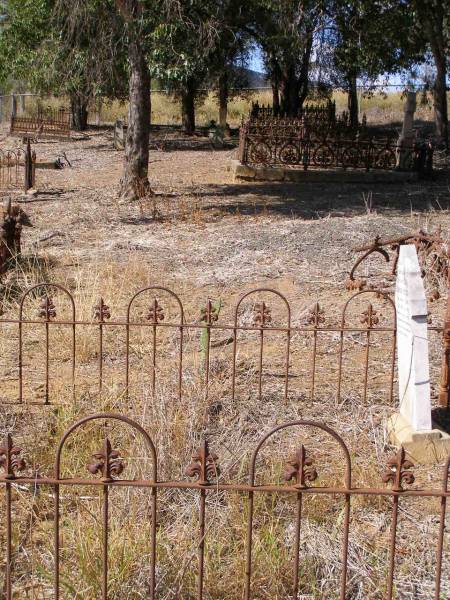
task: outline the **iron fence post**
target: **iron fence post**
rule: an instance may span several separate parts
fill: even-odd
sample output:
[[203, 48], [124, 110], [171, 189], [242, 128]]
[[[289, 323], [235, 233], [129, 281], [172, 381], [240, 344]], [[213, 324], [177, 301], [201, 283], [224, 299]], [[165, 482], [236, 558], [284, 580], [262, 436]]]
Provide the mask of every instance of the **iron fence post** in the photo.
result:
[[449, 409], [450, 407], [450, 384], [449, 380], [450, 368], [450, 293], [447, 299], [447, 305], [443, 333], [443, 350], [441, 372], [439, 395], [439, 405], [444, 408]]

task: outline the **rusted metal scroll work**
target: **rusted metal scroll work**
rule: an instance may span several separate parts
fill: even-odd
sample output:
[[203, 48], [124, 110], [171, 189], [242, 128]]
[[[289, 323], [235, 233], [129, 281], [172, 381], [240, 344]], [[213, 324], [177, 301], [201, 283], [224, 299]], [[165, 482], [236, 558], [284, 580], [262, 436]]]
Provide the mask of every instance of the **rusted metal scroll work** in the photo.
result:
[[[399, 589], [399, 575], [408, 563], [408, 541], [398, 535], [410, 526], [407, 507], [421, 505], [421, 518], [428, 522], [424, 545], [434, 558], [427, 568], [429, 598], [449, 597], [448, 573], [444, 571], [445, 528], [450, 458], [445, 463], [440, 481], [426, 487], [416, 485], [413, 466], [401, 449], [387, 460], [387, 466], [374, 487], [356, 486], [348, 447], [340, 435], [324, 423], [298, 420], [278, 425], [262, 436], [248, 459], [237, 458], [235, 472], [248, 473], [234, 481], [220, 469], [220, 459], [206, 440], [202, 442], [185, 471], [187, 479], [171, 480], [160, 476], [161, 455], [155, 442], [139, 424], [124, 416], [106, 413], [84, 417], [66, 430], [57, 446], [53, 467], [44, 475], [22, 458], [29, 453], [15, 445], [9, 434], [0, 448], [0, 485], [6, 530], [1, 539], [5, 562], [4, 600], [22, 597], [22, 589], [41, 589], [44, 597], [69, 598], [75, 590], [82, 590], [85, 598], [115, 599], [122, 583], [134, 594], [153, 599], [175, 596], [200, 600], [214, 595], [218, 583], [227, 598], [255, 599], [274, 589], [278, 597], [295, 599], [304, 593], [318, 599], [317, 588], [326, 596], [346, 600], [353, 591], [382, 590], [383, 600], [403, 597], [404, 578]], [[172, 527], [171, 504], [182, 500], [197, 517], [189, 522], [193, 547], [185, 563], [175, 566], [164, 548]], [[375, 582], [360, 572], [354, 529], [364, 525], [363, 504], [384, 523], [371, 541], [371, 559], [382, 563]], [[40, 542], [35, 570], [22, 568], [32, 554], [32, 536], [17, 537], [20, 502], [26, 496], [33, 516], [29, 526], [36, 527], [39, 519], [49, 519], [46, 531], [53, 529], [53, 539], [48, 534]], [[315, 510], [328, 506], [331, 512], [335, 557], [333, 570], [326, 569], [328, 560], [315, 550], [315, 536], [310, 534]], [[68, 545], [73, 527], [89, 537], [89, 556]], [[271, 574], [261, 573], [261, 560], [276, 549], [284, 559], [273, 557]], [[283, 529], [272, 525], [271, 536], [264, 535], [264, 515], [283, 521]], [[131, 571], [127, 552], [115, 552], [118, 533], [122, 546], [135, 549]], [[130, 515], [130, 497], [139, 492], [141, 510]], [[214, 525], [222, 513], [228, 514], [226, 530]], [[126, 510], [116, 510], [120, 497], [126, 498]], [[81, 568], [89, 560], [96, 565], [94, 571]], [[217, 561], [216, 544], [222, 545], [227, 542]], [[316, 588], [311, 589], [311, 567], [315, 573]], [[96, 523], [93, 537], [87, 523]], [[132, 449], [122, 446], [131, 439]], [[137, 528], [147, 533], [138, 537]]]
[[363, 253], [355, 262], [350, 272], [346, 285], [347, 289], [356, 289], [361, 290], [367, 286], [367, 279], [355, 274], [363, 262], [374, 254], [380, 255], [386, 263], [391, 262], [391, 252], [393, 256], [390, 275], [395, 276], [401, 245], [412, 244], [416, 247], [420, 263], [421, 263], [424, 275], [432, 276], [435, 280], [430, 300], [439, 300], [439, 291], [436, 284], [440, 282], [449, 284], [449, 264], [450, 258], [448, 241], [444, 239], [440, 227], [435, 232], [429, 233], [422, 230], [406, 235], [395, 238], [383, 240], [378, 235], [371, 244], [353, 248], [353, 252]]

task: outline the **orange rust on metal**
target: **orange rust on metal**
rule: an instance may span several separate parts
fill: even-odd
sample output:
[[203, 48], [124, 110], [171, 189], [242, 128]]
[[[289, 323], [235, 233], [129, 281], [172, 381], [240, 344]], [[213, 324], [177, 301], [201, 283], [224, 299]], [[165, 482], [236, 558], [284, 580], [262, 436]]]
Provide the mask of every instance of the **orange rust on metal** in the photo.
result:
[[450, 409], [450, 293], [447, 299], [447, 305], [443, 333], [443, 349], [439, 395], [439, 405], [444, 408]]
[[[287, 562], [294, 565], [289, 591], [294, 598], [301, 592], [299, 575], [303, 563], [301, 553], [303, 514], [303, 496], [308, 494], [310, 503], [323, 496], [340, 497], [344, 500], [343, 520], [335, 522], [341, 541], [338, 598], [345, 600], [350, 592], [348, 573], [350, 529], [358, 518], [357, 513], [350, 519], [351, 497], [365, 495], [391, 501], [391, 519], [386, 581], [379, 584], [386, 589], [386, 600], [392, 600], [396, 583], [396, 570], [398, 521], [404, 498], [436, 498], [440, 500], [440, 514], [435, 537], [427, 537], [427, 545], [434, 544], [436, 553], [434, 600], [441, 598], [442, 570], [447, 500], [450, 496], [448, 485], [450, 457], [446, 460], [442, 475], [442, 486], [409, 489], [414, 482], [413, 465], [406, 459], [403, 447], [387, 461], [387, 468], [378, 487], [368, 488], [354, 487], [352, 480], [352, 459], [346, 443], [337, 432], [322, 422], [299, 420], [283, 423], [268, 431], [260, 440], [253, 451], [248, 468], [248, 482], [243, 484], [240, 474], [237, 482], [223, 482], [217, 465], [218, 457], [210, 451], [205, 439], [186, 471], [187, 477], [194, 477], [197, 481], [159, 480], [157, 450], [152, 439], [142, 426], [128, 417], [112, 413], [100, 413], [85, 417], [72, 425], [61, 437], [56, 451], [52, 477], [44, 477], [19, 473], [28, 469], [10, 435], [0, 449], [0, 486], [6, 490], [2, 501], [6, 514], [5, 557], [5, 600], [12, 600], [15, 580], [23, 579], [23, 573], [16, 572], [13, 557], [17, 549], [13, 535], [14, 525], [20, 518], [13, 495], [15, 489], [30, 486], [33, 490], [53, 486], [54, 494], [48, 498], [54, 509], [54, 561], [49, 573], [53, 578], [53, 598], [61, 598], [60, 571], [61, 567], [60, 494], [61, 487], [101, 489], [102, 518], [99, 522], [102, 545], [100, 560], [101, 598], [109, 598], [109, 561], [111, 520], [118, 515], [109, 510], [109, 495], [112, 488], [142, 488], [151, 491], [151, 503], [148, 518], [151, 533], [148, 539], [148, 561], [146, 586], [150, 600], [157, 598], [158, 539], [156, 534], [163, 512], [158, 509], [158, 490], [177, 490], [177, 494], [199, 494], [199, 508], [196, 580], [197, 584], [196, 600], [209, 596], [212, 579], [204, 577], [209, 558], [206, 550], [207, 539], [215, 535], [216, 529], [206, 528], [208, 498], [219, 492], [225, 507], [227, 495], [238, 494], [242, 497], [242, 514], [246, 522], [246, 532], [241, 534], [241, 527], [231, 528], [242, 540], [231, 547], [245, 549], [245, 577], [241, 583], [237, 580], [230, 581], [230, 591], [240, 585], [242, 597], [246, 600], [254, 599], [255, 545], [255, 494], [272, 496], [271, 503], [275, 506], [281, 493], [295, 499], [293, 516], [295, 520], [294, 539]], [[125, 468], [120, 451], [112, 449], [109, 439], [105, 437], [103, 450], [95, 453], [87, 468], [92, 477], [66, 477], [62, 471], [62, 454], [83, 452], [83, 447], [73, 443], [72, 435], [87, 425], [102, 428], [105, 420], [128, 430], [144, 441], [144, 458], [149, 472], [144, 478], [122, 479]], [[334, 446], [330, 453], [341, 458], [343, 473], [329, 473], [335, 485], [327, 487], [316, 485], [317, 472], [303, 443], [304, 430], [329, 437]], [[284, 435], [288, 430], [296, 434], [300, 442], [296, 455], [287, 462], [283, 483], [272, 468], [264, 470], [270, 483], [264, 481], [259, 463], [267, 463], [269, 444], [274, 436]], [[142, 577], [138, 568], [131, 577]], [[64, 516], [64, 530], [71, 526]], [[161, 498], [159, 502], [163, 505], [169, 501]]]
[[450, 274], [449, 262], [450, 258], [448, 244], [442, 237], [440, 227], [433, 233], [428, 233], [421, 230], [412, 234], [386, 240], [382, 240], [378, 235], [371, 244], [366, 245], [353, 248], [353, 252], [365, 252], [362, 256], [357, 259], [350, 272], [346, 285], [347, 289], [353, 289], [357, 288], [362, 289], [366, 284], [366, 282], [355, 277], [355, 273], [360, 264], [365, 261], [368, 257], [374, 253], [378, 253], [382, 255], [386, 262], [390, 262], [390, 257], [386, 247], [395, 252], [392, 264], [391, 274], [395, 276], [398, 261], [400, 246], [406, 244], [414, 244], [420, 257], [423, 255], [426, 257], [433, 256], [433, 261], [430, 268], [436, 275], [441, 275], [447, 280], [449, 280]]

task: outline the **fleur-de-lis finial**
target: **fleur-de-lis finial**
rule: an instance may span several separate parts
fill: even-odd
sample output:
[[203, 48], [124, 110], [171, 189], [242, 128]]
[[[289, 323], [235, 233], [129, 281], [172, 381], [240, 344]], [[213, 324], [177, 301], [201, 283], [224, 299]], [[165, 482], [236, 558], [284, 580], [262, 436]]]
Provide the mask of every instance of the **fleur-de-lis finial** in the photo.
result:
[[370, 328], [379, 323], [379, 317], [377, 311], [373, 307], [371, 303], [369, 303], [367, 308], [362, 314], [360, 320], [362, 324], [366, 324], [368, 328]]
[[24, 460], [20, 455], [22, 451], [21, 448], [14, 446], [11, 435], [8, 433], [2, 446], [0, 446], [0, 466], [5, 472], [5, 479], [13, 479], [16, 477], [16, 473], [22, 471], [26, 468], [26, 464]]
[[49, 322], [51, 319], [56, 317], [56, 309], [52, 297], [47, 296], [41, 300], [39, 311], [39, 316]]
[[102, 298], [101, 297], [98, 303], [94, 308], [94, 319], [98, 321], [103, 322], [111, 318], [110, 306], [107, 306]]
[[271, 309], [267, 306], [265, 302], [261, 302], [256, 304], [255, 303], [254, 312], [254, 324], [259, 326], [262, 328], [271, 323], [272, 322]]
[[217, 463], [219, 457], [215, 454], [210, 452], [208, 442], [204, 441], [202, 445], [192, 457], [192, 461], [186, 470], [186, 475], [189, 477], [196, 477], [199, 485], [204, 486], [211, 485], [213, 479], [217, 479], [220, 474], [220, 469]]
[[306, 456], [306, 450], [303, 444], [301, 444], [299, 449], [291, 459], [286, 464], [284, 472], [284, 480], [287, 482], [295, 480], [294, 486], [300, 489], [307, 487], [306, 482], [312, 482], [317, 479], [318, 475], [313, 463], [312, 459]]
[[310, 310], [308, 314], [307, 321], [308, 323], [313, 325], [314, 327], [318, 327], [325, 322], [324, 310], [320, 306], [317, 302]]
[[100, 473], [102, 474], [102, 480], [106, 482], [112, 481], [114, 477], [118, 477], [124, 470], [124, 464], [119, 452], [115, 450], [114, 451], [108, 438], [106, 438], [103, 450], [95, 453], [92, 455], [93, 461], [87, 465], [87, 470], [94, 475]]
[[149, 310], [146, 317], [147, 320], [152, 322], [156, 324], [161, 321], [163, 321], [165, 317], [164, 313], [163, 308], [158, 302], [156, 298], [155, 298], [152, 305]]
[[201, 322], [204, 322], [210, 325], [213, 323], [218, 321], [220, 308], [220, 301], [218, 306], [214, 304], [209, 297], [205, 306], [201, 310], [201, 314], [200, 318]]
[[387, 463], [387, 467], [383, 475], [382, 480], [385, 483], [391, 483], [393, 491], [402, 491], [403, 488], [402, 484], [411, 485], [414, 483], [415, 479], [414, 474], [409, 470], [415, 467], [413, 463], [405, 458], [405, 451], [402, 446], [397, 452], [389, 457]]

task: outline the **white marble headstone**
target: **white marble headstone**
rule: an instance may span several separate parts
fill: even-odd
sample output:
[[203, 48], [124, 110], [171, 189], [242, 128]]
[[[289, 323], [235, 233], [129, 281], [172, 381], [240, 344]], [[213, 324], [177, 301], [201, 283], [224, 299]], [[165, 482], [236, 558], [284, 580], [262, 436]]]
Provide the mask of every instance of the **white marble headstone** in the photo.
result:
[[427, 305], [425, 291], [415, 245], [402, 245], [400, 251], [397, 272], [395, 299], [397, 315], [397, 345], [400, 412], [410, 425], [414, 432], [427, 431], [432, 430], [429, 365], [427, 319]]

